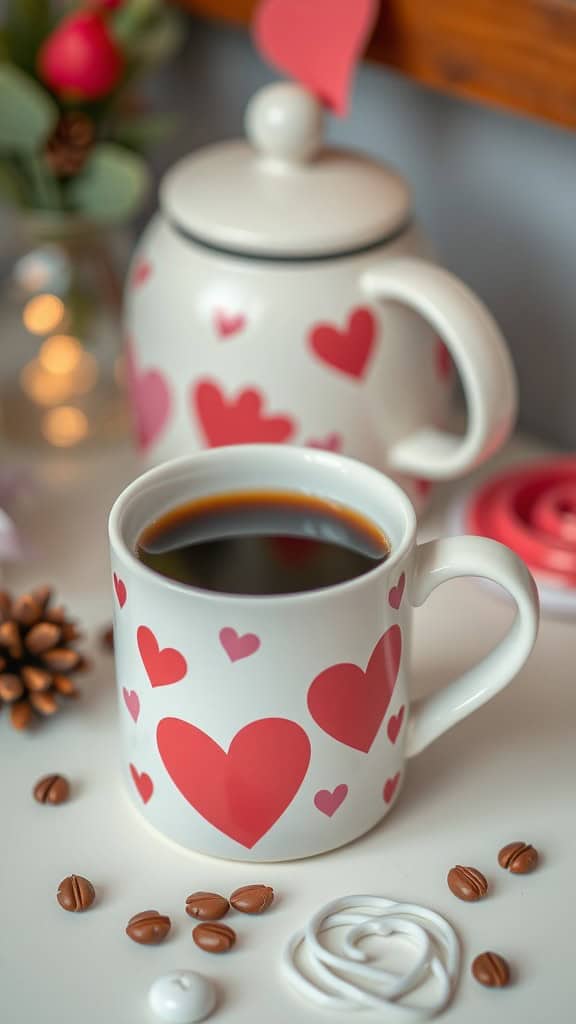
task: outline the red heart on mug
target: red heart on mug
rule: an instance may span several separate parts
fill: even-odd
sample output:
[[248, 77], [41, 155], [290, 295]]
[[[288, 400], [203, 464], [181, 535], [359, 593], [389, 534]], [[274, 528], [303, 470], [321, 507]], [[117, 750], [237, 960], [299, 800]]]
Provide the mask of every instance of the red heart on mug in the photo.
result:
[[225, 338], [235, 334], [242, 330], [246, 323], [245, 315], [240, 313], [234, 314], [229, 314], [222, 310], [215, 310], [214, 315], [214, 323], [217, 333], [221, 338]]
[[353, 70], [360, 59], [376, 18], [378, 7], [378, 0], [350, 0], [346, 3], [333, 0], [262, 0], [257, 9], [253, 22], [254, 37], [260, 52], [278, 69], [302, 84], [337, 114], [346, 114]]
[[162, 373], [157, 369], [150, 369], [141, 373], [137, 365], [133, 345], [129, 343], [126, 348], [126, 380], [137, 443], [143, 451], [148, 450], [158, 438], [166, 426], [171, 410], [171, 399], [168, 384]]
[[116, 573], [113, 573], [113, 582], [116, 595], [120, 608], [123, 608], [127, 598], [127, 591], [126, 586], [122, 579], [118, 577]]
[[298, 792], [307, 772], [310, 759], [310, 742], [304, 730], [294, 722], [279, 718], [260, 719], [245, 726], [234, 736], [227, 753], [209, 736], [191, 723], [175, 718], [164, 718], [157, 727], [157, 742], [160, 756], [171, 779], [182, 795], [201, 816], [218, 830], [250, 850], [267, 833], [286, 810]]
[[137, 644], [146, 671], [153, 688], [170, 685], [179, 681], [185, 676], [187, 669], [186, 661], [180, 652], [173, 648], [160, 648], [155, 635], [147, 626], [140, 626], [137, 631]]
[[396, 585], [390, 589], [388, 596], [390, 606], [395, 610], [399, 609], [403, 596], [405, 585], [405, 574], [402, 573]]
[[388, 737], [393, 744], [395, 744], [402, 727], [405, 711], [405, 707], [403, 704], [396, 716], [392, 715], [388, 721], [387, 732]]
[[310, 331], [309, 340], [312, 350], [321, 361], [343, 373], [357, 379], [361, 378], [366, 370], [376, 341], [376, 320], [370, 309], [361, 307], [352, 311], [343, 330], [331, 324], [318, 324]]
[[216, 383], [205, 380], [197, 383], [193, 388], [192, 400], [202, 432], [209, 446], [214, 447], [231, 444], [254, 443], [279, 443], [288, 441], [294, 432], [294, 424], [290, 417], [283, 415], [265, 415], [262, 410], [266, 398], [255, 388], [244, 389], [233, 399], [227, 398]]
[[383, 799], [388, 804], [391, 802], [396, 792], [400, 779], [400, 772], [397, 772], [395, 775], [387, 780], [383, 788]]
[[144, 804], [148, 803], [153, 794], [154, 787], [151, 777], [145, 772], [140, 773], [132, 763], [129, 767], [132, 778], [138, 792]]
[[379, 639], [372, 652], [365, 672], [354, 663], [338, 663], [322, 671], [313, 681], [308, 691], [307, 701], [310, 714], [319, 727], [341, 743], [367, 753], [377, 735], [390, 703], [396, 682], [402, 651], [402, 640], [400, 626], [394, 625]]

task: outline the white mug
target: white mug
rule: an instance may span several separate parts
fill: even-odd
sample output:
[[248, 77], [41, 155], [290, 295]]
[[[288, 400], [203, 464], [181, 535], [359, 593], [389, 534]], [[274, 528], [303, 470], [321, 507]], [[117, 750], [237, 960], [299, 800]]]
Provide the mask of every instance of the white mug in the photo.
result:
[[[338, 847], [362, 835], [386, 816], [400, 793], [406, 761], [505, 687], [526, 661], [536, 639], [539, 613], [536, 587], [526, 567], [508, 548], [482, 537], [459, 537], [416, 545], [416, 519], [412, 504], [397, 484], [370, 467], [335, 454], [287, 446], [248, 445], [203, 452], [155, 467], [127, 487], [112, 508], [109, 527], [114, 585], [115, 653], [124, 749], [124, 773], [131, 799], [150, 824], [166, 836], [195, 851], [224, 858], [256, 862], [302, 858]], [[167, 511], [197, 497], [251, 490], [291, 490], [335, 501], [363, 514], [385, 532], [391, 543], [390, 557], [365, 574], [323, 589], [278, 596], [244, 596], [206, 591], [169, 580], [137, 560], [134, 547], [143, 528]], [[517, 606], [516, 618], [506, 638], [483, 661], [414, 707], [410, 707], [410, 632], [413, 612], [441, 582], [467, 575], [484, 577], [505, 587]]]

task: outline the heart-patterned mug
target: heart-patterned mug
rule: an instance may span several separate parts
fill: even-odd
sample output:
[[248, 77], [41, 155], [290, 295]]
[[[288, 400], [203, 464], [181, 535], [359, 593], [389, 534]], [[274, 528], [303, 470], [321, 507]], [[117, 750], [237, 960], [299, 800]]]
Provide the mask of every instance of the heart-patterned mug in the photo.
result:
[[[300, 858], [330, 850], [359, 837], [385, 817], [400, 794], [406, 761], [508, 684], [527, 659], [536, 638], [539, 614], [536, 587], [526, 567], [508, 548], [482, 537], [457, 537], [416, 545], [416, 518], [412, 504], [400, 487], [375, 469], [337, 454], [281, 445], [245, 445], [207, 451], [177, 459], [150, 470], [127, 487], [113, 506], [109, 525], [114, 589], [114, 636], [126, 784], [135, 805], [158, 832], [195, 851], [219, 857], [258, 862]], [[168, 510], [196, 498], [253, 490], [290, 490], [335, 502], [366, 516], [389, 537], [391, 555], [363, 575], [326, 588], [275, 596], [247, 596], [206, 591], [163, 577], [138, 560], [134, 550], [141, 530]], [[464, 575], [484, 577], [505, 587], [516, 604], [516, 617], [508, 635], [485, 660], [411, 709], [410, 704], [410, 633], [413, 612], [441, 582]]]

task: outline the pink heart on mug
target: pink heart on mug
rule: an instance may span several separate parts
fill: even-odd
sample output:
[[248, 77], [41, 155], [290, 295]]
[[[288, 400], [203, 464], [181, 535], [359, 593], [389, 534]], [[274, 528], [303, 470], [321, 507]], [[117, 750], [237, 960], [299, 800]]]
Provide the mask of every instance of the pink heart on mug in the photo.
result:
[[451, 377], [453, 369], [453, 364], [449, 349], [441, 339], [437, 337], [435, 345], [435, 364], [438, 377], [445, 380]]
[[117, 573], [113, 573], [113, 582], [116, 595], [120, 608], [123, 608], [126, 602], [127, 596], [127, 590], [124, 581], [115, 574]]
[[141, 658], [151, 684], [153, 688], [170, 685], [180, 681], [185, 676], [187, 669], [186, 661], [180, 652], [173, 648], [160, 648], [156, 637], [152, 630], [145, 626], [139, 626], [137, 632], [137, 643]]
[[144, 804], [147, 804], [152, 797], [154, 788], [151, 777], [145, 772], [140, 773], [132, 763], [129, 767], [132, 778], [136, 788]]
[[141, 286], [150, 278], [152, 271], [152, 265], [148, 260], [143, 259], [135, 266], [132, 275], [132, 285], [135, 289]]
[[345, 327], [341, 329], [329, 323], [318, 324], [311, 329], [309, 336], [309, 342], [313, 351], [320, 361], [350, 377], [360, 379], [366, 371], [376, 340], [376, 320], [370, 309], [359, 307], [351, 312]]
[[137, 692], [133, 690], [129, 691], [123, 686], [122, 692], [125, 705], [135, 723], [138, 721], [140, 710], [140, 701]]
[[240, 313], [233, 314], [227, 313], [223, 310], [215, 310], [214, 315], [214, 323], [217, 333], [221, 338], [225, 338], [234, 335], [243, 329], [246, 323], [245, 315]]
[[383, 799], [388, 804], [392, 801], [396, 792], [400, 779], [400, 772], [397, 772], [392, 778], [388, 778], [383, 788]]
[[220, 642], [231, 662], [233, 662], [243, 659], [252, 655], [259, 649], [261, 641], [257, 635], [250, 633], [239, 635], [236, 630], [231, 627], [224, 627], [219, 634]]
[[228, 398], [214, 381], [205, 380], [197, 382], [192, 391], [192, 402], [204, 437], [209, 446], [214, 447], [231, 444], [254, 443], [281, 443], [289, 440], [294, 432], [294, 424], [291, 418], [285, 415], [268, 415], [263, 412], [265, 396], [255, 388], [244, 389], [234, 398]]
[[377, 642], [371, 654], [365, 671], [354, 663], [340, 663], [332, 665], [317, 675], [309, 688], [307, 698], [308, 708], [313, 719], [322, 730], [343, 744], [368, 753], [383, 721], [393, 695], [400, 663], [402, 648], [402, 639], [400, 627], [394, 624]]
[[271, 718], [254, 721], [245, 726], [234, 736], [227, 752], [209, 736], [191, 723], [175, 718], [164, 718], [157, 727], [157, 742], [159, 753], [170, 778], [186, 801], [212, 826], [249, 850], [268, 832], [289, 806], [298, 792], [307, 772], [311, 754], [309, 738], [298, 724], [282, 718]]
[[303, 85], [336, 113], [342, 116], [346, 113], [353, 72], [360, 59], [374, 24], [378, 10], [378, 0], [349, 0], [345, 2], [330, 0], [262, 0], [254, 16], [253, 31], [256, 44], [261, 53], [278, 69]]
[[137, 442], [140, 449], [146, 451], [154, 444], [166, 426], [171, 410], [171, 401], [168, 383], [159, 369], [151, 369], [141, 372], [137, 367], [133, 345], [128, 343], [126, 349], [126, 379]]
[[339, 784], [333, 791], [325, 790], [321, 790], [316, 793], [314, 797], [314, 803], [318, 810], [327, 816], [332, 817], [342, 804], [348, 795], [348, 786], [345, 784]]
[[398, 610], [400, 606], [404, 592], [405, 584], [405, 573], [402, 573], [396, 585], [390, 589], [388, 596], [389, 604], [394, 610]]
[[387, 726], [387, 734], [392, 744], [395, 744], [402, 727], [405, 711], [405, 707], [403, 704], [396, 716], [392, 715], [389, 720]]

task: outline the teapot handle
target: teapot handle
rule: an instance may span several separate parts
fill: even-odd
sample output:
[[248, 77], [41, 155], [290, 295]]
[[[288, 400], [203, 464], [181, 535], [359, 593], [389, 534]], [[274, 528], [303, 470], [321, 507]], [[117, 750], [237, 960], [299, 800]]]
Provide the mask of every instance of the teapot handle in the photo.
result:
[[485, 460], [503, 444], [513, 427], [517, 408], [517, 390], [514, 369], [502, 335], [488, 310], [466, 285], [448, 271], [422, 260], [409, 258], [396, 258], [371, 267], [361, 275], [360, 284], [367, 297], [376, 302], [396, 302], [410, 307], [430, 323], [444, 341], [460, 375], [467, 403], [468, 421], [464, 437], [431, 427], [423, 428], [395, 443], [388, 452], [389, 467], [410, 475], [436, 479], [450, 479], [464, 474]]

